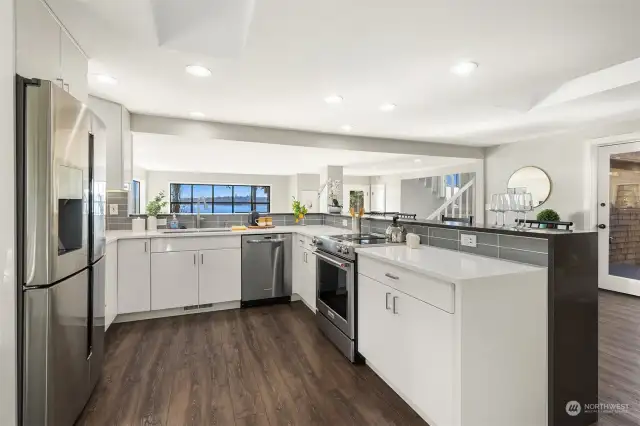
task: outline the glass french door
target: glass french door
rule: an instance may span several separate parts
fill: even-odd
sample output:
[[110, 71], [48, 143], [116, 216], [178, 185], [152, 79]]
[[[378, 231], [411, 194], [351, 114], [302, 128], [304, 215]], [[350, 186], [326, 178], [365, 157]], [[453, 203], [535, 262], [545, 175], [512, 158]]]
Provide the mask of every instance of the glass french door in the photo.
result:
[[640, 296], [640, 141], [618, 145], [604, 146], [598, 148], [598, 216], [599, 288]]

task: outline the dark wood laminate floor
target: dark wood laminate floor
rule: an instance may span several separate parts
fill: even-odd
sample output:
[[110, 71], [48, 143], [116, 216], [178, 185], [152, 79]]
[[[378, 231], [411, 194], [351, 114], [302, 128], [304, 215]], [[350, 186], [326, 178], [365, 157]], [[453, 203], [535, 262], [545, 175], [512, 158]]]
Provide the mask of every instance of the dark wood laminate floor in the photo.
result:
[[253, 425], [427, 425], [391, 389], [366, 366], [353, 366], [317, 331], [311, 312], [298, 301], [292, 304], [200, 314], [113, 325], [107, 335], [106, 354], [103, 375], [77, 424], [82, 425], [224, 425], [246, 426]]
[[605, 413], [599, 415], [598, 426], [635, 426], [640, 425], [640, 298], [605, 291], [601, 291], [599, 298], [599, 402], [610, 404], [629, 404], [629, 412]]

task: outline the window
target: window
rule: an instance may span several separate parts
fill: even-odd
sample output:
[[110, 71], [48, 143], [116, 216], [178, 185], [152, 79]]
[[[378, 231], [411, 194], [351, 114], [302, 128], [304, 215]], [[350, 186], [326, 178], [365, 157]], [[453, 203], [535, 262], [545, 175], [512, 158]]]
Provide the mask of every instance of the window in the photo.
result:
[[255, 210], [261, 213], [270, 213], [270, 187], [266, 186], [236, 185], [224, 185], [190, 184], [170, 183], [170, 213], [197, 213], [199, 208], [199, 213], [248, 213]]
[[136, 180], [132, 180], [132, 188], [133, 210], [132, 214], [140, 214], [141, 212], [140, 199], [140, 182]]

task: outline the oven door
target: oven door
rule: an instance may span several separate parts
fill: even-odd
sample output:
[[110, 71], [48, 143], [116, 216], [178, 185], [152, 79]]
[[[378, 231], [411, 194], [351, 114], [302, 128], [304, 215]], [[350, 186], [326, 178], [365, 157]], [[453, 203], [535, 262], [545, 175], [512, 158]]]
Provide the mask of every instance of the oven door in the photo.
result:
[[317, 294], [317, 309], [346, 335], [352, 340], [355, 334], [354, 325], [354, 282], [355, 278], [354, 273], [354, 263], [321, 251], [316, 250], [317, 268], [316, 282]]

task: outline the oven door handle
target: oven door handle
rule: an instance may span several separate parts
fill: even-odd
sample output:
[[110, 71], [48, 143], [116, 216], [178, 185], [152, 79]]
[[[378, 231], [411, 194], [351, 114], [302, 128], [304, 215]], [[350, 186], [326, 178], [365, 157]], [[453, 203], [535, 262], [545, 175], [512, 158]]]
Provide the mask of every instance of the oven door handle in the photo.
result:
[[316, 251], [311, 252], [319, 258], [342, 269], [348, 269], [349, 265], [349, 264], [337, 261], [327, 256], [320, 254]]

